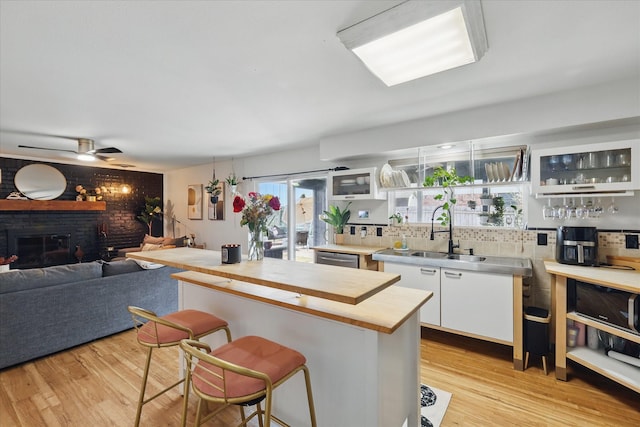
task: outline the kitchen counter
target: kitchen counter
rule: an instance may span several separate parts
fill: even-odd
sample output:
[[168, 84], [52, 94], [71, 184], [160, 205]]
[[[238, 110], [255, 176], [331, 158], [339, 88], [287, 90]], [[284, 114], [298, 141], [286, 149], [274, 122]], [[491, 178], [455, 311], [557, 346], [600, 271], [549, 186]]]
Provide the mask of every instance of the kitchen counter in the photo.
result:
[[327, 245], [315, 246], [311, 248], [316, 252], [316, 263], [319, 263], [317, 255], [322, 252], [327, 252], [341, 254], [358, 255], [358, 265], [359, 269], [372, 270], [376, 271], [380, 270], [378, 261], [374, 260], [372, 257], [373, 254], [385, 248], [380, 247], [372, 247], [352, 245], [339, 245], [329, 244]]
[[371, 255], [377, 252], [386, 249], [382, 247], [374, 247], [351, 245], [342, 245], [326, 244], [328, 245], [314, 246], [310, 249], [329, 252], [340, 253], [344, 253], [362, 255]]
[[178, 268], [261, 285], [349, 304], [358, 304], [399, 280], [399, 275], [363, 270], [336, 268], [332, 266], [303, 263], [281, 259], [265, 258], [260, 261], [245, 261], [235, 264], [221, 264], [219, 251], [197, 250], [190, 248], [175, 248], [163, 250], [127, 253], [127, 257], [167, 265]]
[[410, 255], [418, 250], [399, 251], [392, 249], [386, 249], [372, 254], [373, 259], [378, 261], [399, 263], [420, 266], [442, 267], [462, 270], [502, 274], [510, 274], [516, 276], [528, 277], [532, 276], [532, 265], [531, 260], [527, 258], [503, 257], [487, 256], [484, 261], [473, 262], [443, 258], [428, 258]]
[[[260, 261], [246, 261], [236, 264], [221, 264], [221, 253], [217, 251], [177, 248], [157, 251], [129, 253], [128, 257], [169, 265], [188, 270], [177, 274], [180, 309], [196, 309], [216, 314], [229, 322], [232, 336], [258, 335], [295, 349], [305, 355], [310, 372], [318, 425], [329, 426], [350, 426], [395, 427], [420, 425], [419, 387], [420, 383], [420, 336], [419, 309], [433, 294], [427, 291], [389, 286], [400, 278], [394, 274], [265, 258]], [[278, 388], [278, 396], [273, 402], [273, 412], [291, 425], [306, 427], [310, 426], [303, 384], [295, 380]], [[225, 343], [223, 335], [213, 334], [201, 339], [214, 348]], [[334, 300], [345, 295], [349, 301], [363, 299], [355, 305]]]

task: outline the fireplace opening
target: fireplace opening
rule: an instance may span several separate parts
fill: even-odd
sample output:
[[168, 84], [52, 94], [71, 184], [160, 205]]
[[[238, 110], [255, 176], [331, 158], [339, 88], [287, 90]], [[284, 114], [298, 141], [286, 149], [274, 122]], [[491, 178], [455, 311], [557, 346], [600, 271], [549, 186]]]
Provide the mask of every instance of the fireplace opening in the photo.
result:
[[36, 268], [67, 264], [74, 262], [71, 246], [72, 238], [72, 233], [32, 233], [22, 232], [9, 237], [9, 252], [18, 256], [18, 259], [12, 264], [12, 268], [17, 268], [21, 269], [30, 268]]

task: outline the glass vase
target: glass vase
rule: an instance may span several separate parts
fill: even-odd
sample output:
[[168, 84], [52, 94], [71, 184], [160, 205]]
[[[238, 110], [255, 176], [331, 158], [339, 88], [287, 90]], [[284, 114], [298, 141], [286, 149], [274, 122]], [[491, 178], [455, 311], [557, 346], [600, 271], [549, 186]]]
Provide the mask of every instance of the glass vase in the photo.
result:
[[264, 257], [264, 247], [263, 234], [261, 228], [257, 227], [254, 231], [249, 231], [249, 237], [248, 256], [249, 260], [262, 260]]

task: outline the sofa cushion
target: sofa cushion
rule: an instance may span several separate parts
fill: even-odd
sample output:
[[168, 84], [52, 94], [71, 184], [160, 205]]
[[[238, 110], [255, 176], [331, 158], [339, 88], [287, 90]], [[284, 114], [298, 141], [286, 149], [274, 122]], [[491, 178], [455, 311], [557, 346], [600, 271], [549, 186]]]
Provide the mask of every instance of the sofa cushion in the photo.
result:
[[121, 261], [116, 261], [106, 262], [102, 264], [102, 273], [103, 277], [142, 271], [143, 270], [137, 263], [132, 260], [125, 260]]
[[5, 293], [45, 287], [87, 280], [102, 277], [102, 267], [100, 263], [96, 262], [62, 265], [43, 268], [20, 270], [12, 270], [3, 274], [0, 284], [0, 293]]

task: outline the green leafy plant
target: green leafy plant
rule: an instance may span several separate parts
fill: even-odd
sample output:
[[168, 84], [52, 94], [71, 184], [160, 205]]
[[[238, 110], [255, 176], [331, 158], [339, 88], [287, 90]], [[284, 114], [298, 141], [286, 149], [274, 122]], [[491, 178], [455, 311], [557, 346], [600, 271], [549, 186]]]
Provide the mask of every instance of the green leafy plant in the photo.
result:
[[226, 179], [227, 184], [231, 186], [234, 185], [238, 185], [238, 179], [235, 173], [231, 173]]
[[349, 209], [351, 202], [349, 202], [342, 211], [338, 206], [329, 205], [328, 210], [323, 211], [323, 213], [320, 217], [321, 220], [329, 224], [334, 227], [336, 234], [344, 234], [344, 226], [346, 225], [350, 218], [351, 213]]
[[218, 179], [214, 179], [210, 181], [209, 182], [207, 186], [205, 186], [205, 191], [211, 195], [211, 197], [219, 196], [220, 195], [222, 191], [219, 187], [220, 180]]
[[504, 200], [502, 196], [497, 196], [493, 198], [493, 202], [492, 204], [494, 208], [494, 212], [490, 213], [488, 222], [494, 225], [498, 226], [502, 226], [504, 222], [504, 215], [505, 207]]
[[390, 220], [396, 220], [394, 221], [398, 224], [402, 223], [402, 215], [398, 212], [397, 212], [389, 217]]
[[152, 226], [153, 222], [158, 216], [162, 214], [161, 204], [162, 204], [160, 196], [152, 197], [145, 196], [145, 206], [142, 211], [140, 215], [137, 216], [137, 218], [148, 226], [149, 230], [149, 234], [151, 237]]
[[432, 187], [437, 185], [442, 187], [442, 192], [434, 196], [434, 200], [443, 201], [442, 211], [437, 219], [442, 226], [448, 226], [450, 219], [450, 208], [452, 210], [457, 201], [454, 196], [454, 186], [473, 181], [473, 178], [469, 176], [459, 176], [454, 168], [447, 170], [442, 167], [437, 167], [434, 171], [432, 175], [425, 177], [423, 184], [424, 187]]

